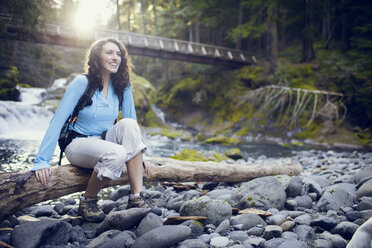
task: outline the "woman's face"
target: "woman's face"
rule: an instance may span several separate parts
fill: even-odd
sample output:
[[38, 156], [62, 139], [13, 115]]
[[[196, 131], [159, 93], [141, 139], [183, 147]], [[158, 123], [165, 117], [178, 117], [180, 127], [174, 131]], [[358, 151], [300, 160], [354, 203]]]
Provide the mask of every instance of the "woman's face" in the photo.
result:
[[119, 47], [115, 44], [111, 42], [108, 42], [102, 46], [101, 57], [101, 62], [103, 73], [116, 73], [120, 65], [121, 61], [121, 53]]

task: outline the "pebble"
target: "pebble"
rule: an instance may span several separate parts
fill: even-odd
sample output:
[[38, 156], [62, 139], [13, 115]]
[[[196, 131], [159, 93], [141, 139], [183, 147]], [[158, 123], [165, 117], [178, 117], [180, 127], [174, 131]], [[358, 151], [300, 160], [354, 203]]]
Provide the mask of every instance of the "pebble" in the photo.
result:
[[[145, 191], [159, 207], [152, 210], [144, 209], [125, 209], [130, 189], [129, 185], [122, 186], [112, 191], [109, 198], [98, 203], [107, 215], [105, 220], [100, 223], [87, 223], [77, 213], [78, 201], [72, 197], [49, 205], [36, 205], [25, 209], [0, 221], [0, 241], [14, 247], [36, 247], [40, 246], [51, 247], [133, 247], [215, 248], [219, 247], [240, 248], [264, 247], [269, 248], [304, 248], [308, 247], [325, 248], [345, 247], [359, 227], [372, 216], [372, 198], [370, 194], [372, 169], [372, 153], [309, 150], [295, 152], [291, 159], [299, 162], [303, 168], [302, 174], [291, 178], [287, 175], [263, 177], [236, 184], [211, 182], [197, 184], [198, 189], [176, 191], [173, 187], [156, 184]], [[168, 216], [195, 215], [206, 216], [207, 220], [200, 222], [189, 220], [177, 225], [163, 225]], [[267, 210], [273, 215], [269, 217], [254, 214], [233, 215], [232, 211], [233, 207], [242, 209], [249, 207]], [[244, 162], [252, 164], [271, 160], [263, 156], [256, 160], [249, 158]], [[201, 196], [201, 190], [208, 190], [207, 195]], [[242, 158], [235, 163], [244, 163]]]

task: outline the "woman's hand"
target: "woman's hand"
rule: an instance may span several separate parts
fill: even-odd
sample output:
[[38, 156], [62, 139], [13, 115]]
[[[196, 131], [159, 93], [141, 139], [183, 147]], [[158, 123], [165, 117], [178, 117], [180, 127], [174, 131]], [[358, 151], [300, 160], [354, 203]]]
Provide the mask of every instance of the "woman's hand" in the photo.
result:
[[40, 181], [45, 187], [48, 184], [49, 180], [49, 178], [52, 174], [52, 169], [50, 168], [45, 168], [35, 171], [35, 175], [38, 181]]
[[148, 174], [151, 172], [152, 165], [150, 161], [148, 160], [144, 161], [143, 162], [143, 166], [145, 170], [145, 173]]

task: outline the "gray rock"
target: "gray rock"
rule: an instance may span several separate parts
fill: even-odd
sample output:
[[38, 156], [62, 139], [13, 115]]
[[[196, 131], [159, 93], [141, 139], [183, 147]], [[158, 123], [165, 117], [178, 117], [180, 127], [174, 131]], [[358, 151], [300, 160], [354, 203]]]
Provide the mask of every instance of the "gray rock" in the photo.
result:
[[353, 204], [353, 197], [354, 193], [349, 190], [345, 187], [344, 186], [348, 184], [343, 183], [341, 184], [337, 184], [329, 187], [325, 189], [323, 194], [316, 205], [316, 208], [320, 211], [326, 212], [328, 210], [333, 210], [337, 211], [346, 206], [352, 206]]
[[359, 226], [356, 224], [351, 222], [345, 221], [338, 223], [331, 231], [332, 234], [338, 234], [342, 236], [343, 238], [347, 239], [351, 239], [351, 238]]
[[297, 207], [302, 207], [307, 209], [311, 209], [312, 207], [312, 202], [313, 204], [311, 197], [307, 195], [303, 195], [305, 196], [299, 196], [295, 197], [294, 201], [295, 200], [297, 204]]
[[[358, 211], [360, 211], [372, 209], [372, 203], [371, 201], [367, 201], [361, 200], [363, 201], [359, 201], [359, 202], [356, 209]], [[362, 199], [363, 198], [367, 198], [365, 197], [360, 198]], [[367, 197], [369, 198], [370, 198], [372, 197]]]
[[230, 202], [232, 206], [241, 209], [249, 208], [253, 207], [266, 210], [273, 207], [279, 209], [279, 210], [283, 209], [286, 197], [286, 194], [283, 187], [276, 177], [271, 176], [266, 177], [258, 178], [242, 184], [241, 187], [236, 190], [231, 197], [229, 202]]
[[299, 216], [294, 219], [295, 223], [302, 225], [307, 225], [309, 226], [311, 222], [311, 216], [308, 214], [303, 214]]
[[304, 183], [311, 181], [315, 182], [323, 188], [328, 187], [330, 184], [330, 182], [327, 177], [323, 176], [315, 175], [311, 175], [309, 176], [303, 178], [305, 179], [302, 179], [306, 182]]
[[116, 202], [112, 200], [105, 200], [101, 201], [99, 205], [102, 211], [106, 214], [107, 214], [113, 209], [120, 206], [121, 203], [120, 202]]
[[305, 242], [309, 242], [313, 241], [316, 237], [315, 233], [311, 227], [306, 225], [299, 225], [294, 228], [294, 233], [296, 233], [298, 237], [298, 239]]
[[280, 225], [285, 221], [287, 216], [283, 214], [279, 213], [279, 214], [274, 215], [269, 218], [269, 224], [272, 225]]
[[232, 190], [228, 189], [215, 189], [215, 190], [208, 192], [207, 195], [208, 196], [213, 199], [218, 199], [220, 196], [229, 195], [231, 196], [232, 194]]
[[229, 233], [229, 235], [230, 239], [234, 241], [238, 241], [243, 242], [248, 239], [248, 234], [246, 232], [242, 231], [233, 231]]
[[138, 226], [136, 230], [136, 234], [138, 238], [139, 237], [143, 235], [145, 233], [153, 229], [158, 227], [163, 226], [163, 221], [161, 217], [152, 213], [148, 213], [142, 220]]
[[358, 199], [365, 196], [372, 197], [372, 179], [371, 179], [366, 182], [358, 189], [356, 193], [355, 198]]
[[316, 248], [332, 248], [332, 242], [330, 240], [322, 239], [316, 239], [313, 244], [313, 247]]
[[202, 194], [199, 191], [195, 190], [189, 190], [185, 192], [182, 197], [182, 200], [187, 201], [193, 198], [197, 198]]
[[218, 225], [224, 220], [229, 218], [232, 214], [232, 208], [228, 202], [220, 200], [216, 200], [205, 197], [201, 197], [201, 198], [193, 200], [189, 200], [183, 204], [180, 209], [180, 216], [202, 216], [207, 217], [206, 222], [211, 224]]
[[257, 237], [253, 238], [248, 238], [246, 241], [245, 240], [243, 244], [247, 246], [252, 245], [250, 246], [257, 247], [263, 247], [263, 246], [265, 243], [265, 239]]
[[56, 204], [55, 205], [53, 209], [59, 214], [62, 214], [62, 211], [65, 206], [63, 203], [58, 203]]
[[265, 229], [261, 227], [254, 227], [250, 228], [247, 232], [248, 235], [260, 237], [263, 233]]
[[284, 238], [277, 238], [275, 239], [271, 239], [267, 241], [261, 246], [258, 247], [269, 248], [276, 248], [287, 240], [283, 239]]
[[208, 182], [204, 183], [204, 184], [202, 188], [202, 190], [212, 190], [217, 187], [219, 183], [217, 182]]
[[133, 232], [129, 231], [124, 231], [115, 235], [113, 238], [106, 241], [97, 247], [98, 248], [112, 248], [116, 247], [127, 248], [131, 247], [135, 242], [136, 238], [136, 236]]
[[333, 235], [330, 233], [326, 231], [322, 233], [317, 237], [320, 239], [324, 239], [330, 241], [332, 244], [332, 248], [345, 248], [348, 242], [339, 235]]
[[79, 226], [76, 226], [72, 227], [69, 234], [70, 234], [70, 240], [69, 240], [71, 243], [76, 242], [83, 244], [85, 244], [87, 243], [87, 239], [82, 228]]
[[74, 198], [70, 197], [71, 198], [68, 198], [62, 201], [62, 202], [65, 206], [70, 205], [75, 205], [76, 204], [76, 200]]
[[309, 246], [304, 242], [297, 240], [286, 240], [276, 248], [308, 248]]
[[337, 223], [334, 219], [322, 216], [319, 217], [319, 218], [312, 220], [310, 224], [311, 226], [315, 226], [323, 228], [324, 230], [328, 230], [328, 231], [335, 227], [337, 224]]
[[47, 217], [51, 216], [55, 213], [56, 213], [53, 209], [53, 207], [51, 206], [45, 205], [47, 206], [39, 206], [30, 213], [30, 214], [35, 216], [36, 217], [46, 216]]
[[315, 193], [317, 195], [317, 199], [321, 196], [323, 192], [322, 188], [317, 182], [313, 181], [307, 181], [304, 185], [304, 191], [301, 193], [304, 195], [311, 193]]
[[200, 222], [193, 220], [190, 220], [186, 221], [179, 225], [184, 225], [189, 227], [191, 229], [191, 233], [189, 237], [190, 238], [196, 238], [200, 235], [203, 234], [204, 226]]
[[288, 199], [287, 201], [286, 199], [285, 205], [286, 209], [291, 210], [296, 210], [297, 208], [297, 202], [293, 199]]
[[372, 164], [370, 164], [370, 165], [361, 170], [354, 175], [354, 182], [357, 184], [364, 180], [364, 179], [368, 178], [372, 176]]
[[227, 220], [222, 221], [218, 226], [215, 231], [215, 233], [219, 233], [220, 235], [224, 235], [228, 233], [230, 228], [230, 223], [229, 219], [225, 219]]
[[248, 246], [244, 245], [236, 244], [238, 245], [234, 245], [229, 248], [254, 248], [250, 245]]
[[286, 221], [279, 226], [284, 230], [282, 231], [288, 231], [292, 229], [296, 224], [295, 222], [291, 220], [288, 220]]
[[126, 186], [122, 186], [118, 188], [112, 192], [111, 191], [110, 199], [114, 201], [115, 201], [125, 196], [129, 196], [130, 192], [130, 185], [124, 185]]
[[301, 193], [303, 189], [302, 180], [300, 177], [296, 176], [294, 177], [292, 177], [286, 189], [285, 190], [287, 197], [295, 197], [301, 195]]
[[208, 234], [203, 234], [199, 236], [198, 239], [202, 240], [204, 243], [209, 243], [211, 239], [210, 235]]
[[98, 235], [110, 229], [115, 229], [123, 231], [131, 228], [136, 225], [138, 225], [143, 218], [148, 214], [150, 210], [149, 209], [141, 208], [131, 208], [131, 209], [114, 212], [112, 212], [106, 216], [105, 221], [101, 222], [96, 231]]
[[354, 221], [358, 219], [364, 218], [363, 217], [363, 216], [361, 212], [357, 211], [348, 211], [350, 212], [346, 212], [345, 215], [349, 221], [353, 222]]
[[71, 225], [65, 222], [49, 219], [44, 219], [42, 220], [22, 223], [14, 228], [11, 235], [11, 242], [14, 247], [19, 248], [30, 248], [39, 247], [45, 245], [52, 245], [57, 246], [62, 245], [66, 245], [70, 237], [69, 233], [72, 227]]
[[182, 198], [182, 196], [180, 196], [176, 198], [172, 198], [168, 200], [167, 205], [166, 205], [168, 209], [175, 210], [177, 212], [179, 212], [182, 205], [183, 205], [184, 201]]
[[206, 243], [199, 239], [189, 239], [185, 240], [178, 245], [177, 248], [207, 248], [207, 247]]
[[191, 229], [186, 226], [177, 225], [175, 226], [164, 226], [156, 228], [144, 234], [136, 240], [134, 244], [131, 248], [142, 248], [146, 247], [157, 248], [167, 248], [178, 243], [183, 241], [188, 238], [191, 233]]
[[229, 243], [229, 239], [225, 237], [215, 237], [211, 239], [210, 244], [213, 247], [219, 248], [226, 247]]
[[293, 233], [295, 232], [286, 231], [282, 233], [282, 238], [292, 240], [297, 240], [298, 238], [297, 234]]
[[243, 225], [242, 230], [247, 230], [253, 227], [255, 227], [259, 225], [264, 226], [266, 226], [267, 225], [265, 221], [259, 216], [255, 214], [243, 214], [245, 215], [232, 216], [230, 219], [231, 225], [235, 226], [236, 225], [241, 224]]
[[280, 226], [273, 225], [270, 225], [266, 226], [264, 231], [263, 238], [265, 238], [267, 240], [274, 238], [278, 238], [281, 237], [283, 230]]
[[109, 230], [102, 233], [91, 241], [89, 245], [89, 248], [96, 248], [112, 239], [113, 238], [121, 232], [118, 230]]

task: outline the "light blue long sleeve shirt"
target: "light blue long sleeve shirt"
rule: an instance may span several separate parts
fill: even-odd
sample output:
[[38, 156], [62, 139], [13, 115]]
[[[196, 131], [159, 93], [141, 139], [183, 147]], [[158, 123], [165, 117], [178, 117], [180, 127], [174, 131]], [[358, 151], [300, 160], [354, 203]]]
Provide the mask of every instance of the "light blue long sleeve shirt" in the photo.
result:
[[[31, 171], [37, 170], [50, 167], [50, 160], [54, 153], [58, 141], [59, 135], [63, 125], [69, 116], [73, 111], [83, 93], [88, 85], [88, 81], [87, 77], [83, 75], [79, 75], [73, 80], [67, 88], [58, 108], [51, 120], [48, 128], [43, 139], [37, 156], [34, 161], [34, 165]], [[119, 100], [110, 81], [107, 96], [107, 98], [105, 98], [103, 91], [96, 90], [92, 98], [93, 103], [79, 112], [74, 129], [77, 132], [89, 136], [96, 136], [101, 135], [101, 133], [111, 128], [118, 115], [119, 109]], [[137, 120], [131, 87], [127, 87], [124, 91], [123, 96], [122, 108], [123, 118], [130, 118]]]

